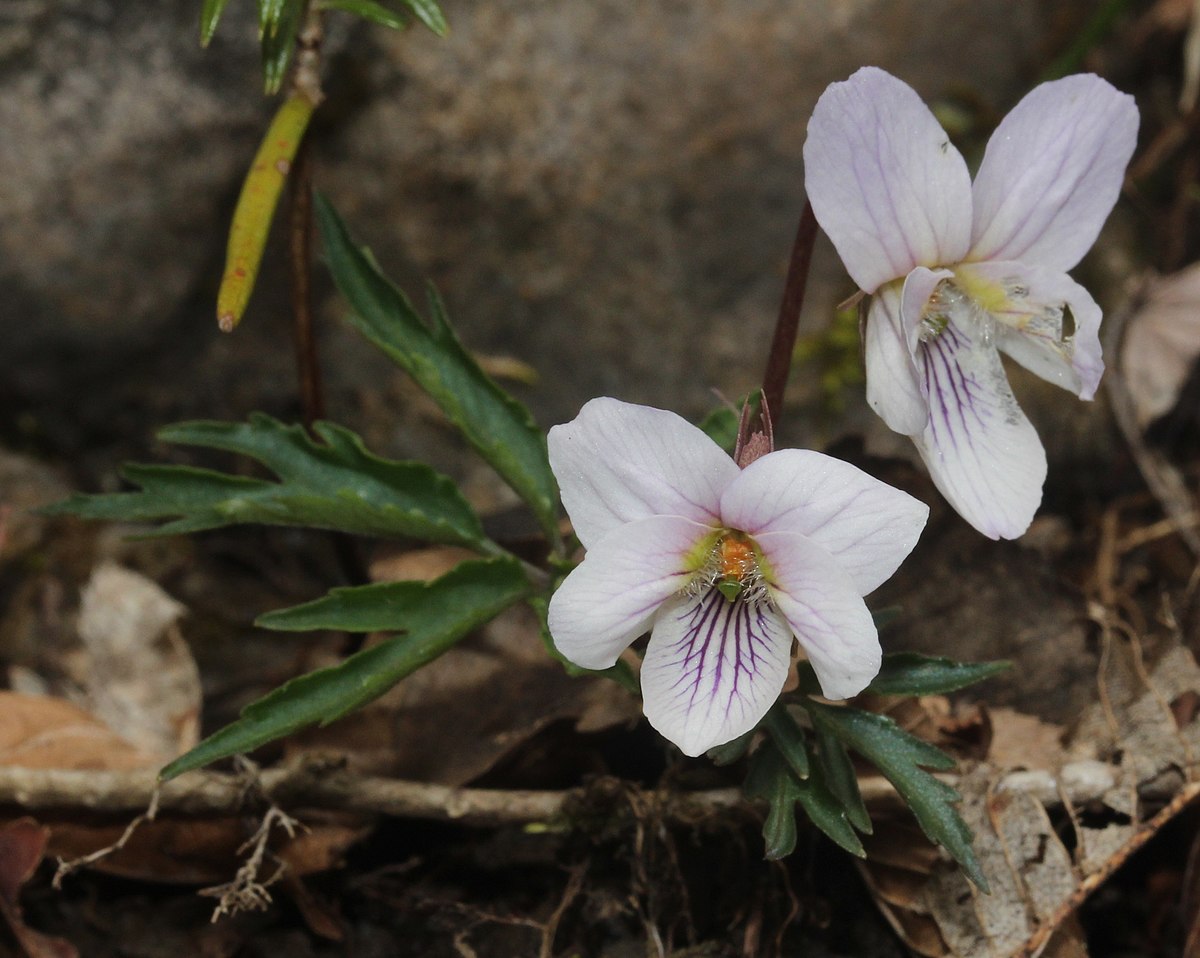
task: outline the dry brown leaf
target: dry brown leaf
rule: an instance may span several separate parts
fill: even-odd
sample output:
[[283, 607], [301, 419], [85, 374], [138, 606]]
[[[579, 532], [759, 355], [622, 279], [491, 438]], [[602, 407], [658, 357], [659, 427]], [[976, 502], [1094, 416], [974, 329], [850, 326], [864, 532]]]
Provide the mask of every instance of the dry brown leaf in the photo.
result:
[[2, 531], [0, 538], [0, 564], [36, 546], [43, 539], [48, 521], [33, 510], [65, 497], [71, 489], [55, 471], [31, 458], [0, 450], [0, 524]]
[[1062, 742], [1064, 730], [1061, 726], [1008, 708], [989, 709], [992, 728], [992, 737], [987, 757], [990, 764], [1002, 768], [1029, 768], [1057, 772], [1065, 762], [1066, 755]]
[[1193, 364], [1200, 353], [1200, 262], [1172, 275], [1156, 280], [1149, 288], [1144, 305], [1129, 321], [1121, 353], [1121, 369], [1134, 409], [1138, 425], [1144, 430], [1153, 420], [1166, 413], [1175, 405]]
[[83, 674], [78, 677], [85, 691], [83, 705], [126, 739], [165, 762], [195, 745], [198, 741], [201, 692], [198, 669], [177, 624], [186, 610], [150, 579], [107, 561], [96, 569], [83, 591], [77, 630], [84, 646]]
[[534, 613], [523, 605], [508, 611], [399, 684], [374, 704], [328, 727], [308, 730], [293, 737], [287, 746], [292, 752], [318, 750], [345, 755], [355, 770], [458, 786], [477, 779], [553, 723], [570, 720], [579, 732], [596, 732], [639, 720], [640, 706], [626, 691], [607, 679], [573, 678], [545, 654]]
[[[1200, 719], [1171, 706], [1190, 693], [1200, 693], [1200, 668], [1187, 650], [1177, 647], [1166, 653], [1149, 676], [1139, 666], [1135, 647], [1110, 650], [1104, 675], [1105, 703], [1088, 710], [1073, 733], [1075, 740], [1088, 739], [1087, 754], [1105, 758], [1065, 761], [1069, 754], [1085, 754], [1079, 747], [1059, 746], [1058, 729], [1014, 713], [994, 713], [994, 754], [1016, 756], [1032, 771], [1007, 774], [992, 765], [979, 765], [959, 782], [962, 816], [974, 832], [976, 850], [992, 894], [980, 894], [948, 861], [931, 862], [928, 843], [922, 837], [881, 822], [867, 844], [867, 881], [880, 908], [900, 936], [918, 953], [936, 958], [1028, 958], [1040, 954], [1085, 958], [1087, 949], [1071, 919], [1075, 910], [1113, 871], [1200, 792], [1196, 784], [1183, 785], [1184, 773], [1196, 770], [1200, 744]], [[1090, 814], [1086, 819], [1066, 804], [1075, 835], [1073, 856], [1060, 839], [1042, 800], [1050, 800], [1080, 793], [1091, 797]], [[1138, 798], [1139, 786], [1161, 788], [1173, 779], [1181, 790], [1165, 809], [1146, 819]], [[1027, 782], [1030, 774], [1044, 775], [1053, 786], [1049, 795], [1004, 787], [1007, 780]], [[1048, 768], [1033, 767], [1030, 758], [1048, 761]], [[1176, 725], [1181, 714], [1192, 718], [1182, 729]], [[1031, 743], [1026, 749], [1017, 746], [1023, 737]], [[937, 935], [928, 926], [932, 917]]]
[[[89, 867], [106, 873], [143, 881], [205, 885], [227, 881], [240, 864], [239, 850], [247, 839], [247, 821], [245, 817], [206, 819], [160, 817], [134, 830], [124, 847]], [[352, 816], [331, 816], [279, 843], [274, 856], [287, 864], [291, 874], [303, 876], [339, 867], [348, 848], [371, 830]], [[66, 860], [77, 859], [114, 844], [122, 835], [126, 824], [93, 825], [65, 819], [48, 821], [51, 827], [49, 853]]]
[[393, 582], [409, 580], [429, 581], [447, 573], [464, 561], [478, 558], [477, 553], [458, 547], [447, 546], [399, 552], [382, 552], [371, 559], [368, 572], [372, 582]]
[[78, 958], [78, 951], [67, 940], [47, 935], [30, 928], [25, 924], [19, 902], [19, 890], [32, 875], [45, 854], [49, 829], [27, 816], [0, 827], [0, 913], [15, 938], [29, 958]]
[[40, 768], [125, 770], [157, 765], [157, 757], [146, 753], [121, 737], [93, 716], [77, 706], [61, 699], [0, 691], [0, 765]]

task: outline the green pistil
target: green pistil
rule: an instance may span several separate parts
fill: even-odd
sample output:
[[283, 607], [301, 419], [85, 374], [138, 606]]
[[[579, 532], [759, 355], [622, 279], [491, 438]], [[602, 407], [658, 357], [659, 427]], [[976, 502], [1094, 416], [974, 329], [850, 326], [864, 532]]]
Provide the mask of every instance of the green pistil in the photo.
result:
[[741, 592], [742, 586], [741, 582], [735, 579], [727, 578], [722, 578], [716, 585], [717, 590], [730, 602], [736, 601]]

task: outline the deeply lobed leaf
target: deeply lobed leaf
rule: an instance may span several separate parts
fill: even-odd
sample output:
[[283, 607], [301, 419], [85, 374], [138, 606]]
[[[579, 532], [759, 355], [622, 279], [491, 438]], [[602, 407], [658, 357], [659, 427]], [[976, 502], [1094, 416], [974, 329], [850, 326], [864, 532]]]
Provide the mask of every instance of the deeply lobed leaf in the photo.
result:
[[841, 804], [829, 789], [818, 766], [808, 762], [809, 776], [802, 780], [796, 776], [791, 765], [772, 741], [768, 741], [754, 754], [744, 788], [746, 795], [768, 801], [768, 811], [763, 830], [766, 859], [774, 860], [784, 857], [794, 850], [797, 837], [794, 806], [798, 802], [814, 825], [846, 851], [862, 858], [864, 850]]
[[[166, 766], [159, 775], [164, 781], [224, 757], [249, 751], [312, 724], [328, 724], [382, 695], [397, 682], [446, 651], [467, 634], [528, 595], [531, 587], [517, 561], [508, 559], [466, 561], [435, 581], [392, 583], [385, 611], [377, 606], [372, 614], [391, 628], [403, 628], [405, 633], [356, 654], [337, 665], [300, 676], [246, 707], [241, 717]], [[362, 608], [343, 615], [331, 610], [315, 618], [306, 610], [318, 603], [266, 615], [261, 622], [275, 628], [302, 628], [305, 617], [336, 628], [343, 619], [352, 624]], [[378, 601], [379, 593], [358, 601], [367, 605]]]
[[552, 543], [560, 541], [557, 525], [557, 486], [549, 466], [545, 439], [526, 409], [497, 386], [465, 350], [450, 327], [440, 300], [431, 294], [432, 326], [425, 323], [404, 296], [377, 268], [368, 255], [354, 245], [343, 223], [328, 202], [317, 196], [316, 213], [333, 278], [352, 308], [350, 320], [362, 333], [411, 376], [432, 397], [469, 442], [529, 504]]
[[961, 662], [942, 657], [933, 657], [904, 652], [886, 655], [879, 673], [869, 686], [867, 690], [878, 694], [899, 695], [921, 695], [942, 694], [961, 689], [997, 674], [1009, 668], [1011, 663], [1002, 660], [985, 662]]
[[194, 467], [129, 465], [123, 474], [142, 488], [136, 492], [74, 496], [45, 510], [51, 514], [73, 514], [87, 518], [132, 521], [170, 519], [155, 531], [160, 535], [198, 531], [245, 523], [313, 526], [371, 535], [416, 537], [430, 541], [487, 548], [480, 522], [451, 481], [423, 464], [385, 460], [368, 452], [354, 433], [330, 423], [318, 423], [315, 428], [325, 445], [313, 441], [299, 425], [288, 426], [258, 413], [246, 423], [192, 422], [168, 427], [159, 433], [165, 441], [237, 452], [261, 462], [280, 478], [280, 482], [233, 476]]
[[933, 841], [945, 847], [975, 884], [986, 891], [987, 884], [972, 845], [972, 833], [954, 806], [962, 799], [953, 788], [936, 778], [921, 766], [944, 770], [955, 766], [954, 760], [934, 746], [907, 733], [887, 717], [853, 708], [832, 706], [806, 699], [804, 705], [816, 724], [873, 763], [892, 783], [914, 814], [926, 835]]

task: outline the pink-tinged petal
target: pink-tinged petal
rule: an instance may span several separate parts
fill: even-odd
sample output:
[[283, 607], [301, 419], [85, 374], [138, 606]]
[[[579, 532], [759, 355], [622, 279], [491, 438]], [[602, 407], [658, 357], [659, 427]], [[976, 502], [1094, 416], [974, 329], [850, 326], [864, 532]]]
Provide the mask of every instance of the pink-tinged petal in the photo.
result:
[[806, 189], [817, 220], [833, 242], [851, 277], [865, 291], [872, 294], [880, 285], [907, 275], [915, 266], [949, 265], [961, 260], [969, 247], [972, 212], [970, 178], [964, 161], [926, 105], [909, 86], [878, 68], [866, 67], [843, 82], [831, 84], [819, 98], [810, 121], [804, 151]]
[[1005, 117], [991, 138], [974, 183], [974, 222], [969, 260], [1021, 260], [1062, 272], [1071, 269], [1087, 252], [1116, 201], [1136, 140], [1139, 118], [1134, 100], [1094, 75], [1075, 75], [1037, 86]]
[[[1045, 380], [1077, 394], [1081, 399], [1092, 400], [1105, 369], [1099, 335], [1102, 311], [1087, 291], [1063, 272], [1016, 262], [987, 262], [963, 268], [983, 277], [1007, 292], [1004, 308], [990, 310], [996, 321], [996, 342], [998, 347], [1027, 369]], [[1063, 307], [1069, 309], [1073, 330], [1064, 340]]]
[[736, 464], [717, 444], [696, 427], [672, 412], [600, 397], [587, 403], [573, 421], [551, 428], [548, 439], [550, 463], [560, 487], [561, 498], [581, 542], [588, 548], [621, 524], [655, 515], [677, 515], [708, 524], [717, 518], [720, 494], [738, 472]]
[[879, 672], [882, 655], [875, 624], [853, 580], [832, 558], [827, 550], [806, 536], [787, 532], [772, 532], [755, 537], [770, 566], [768, 582], [772, 600], [799, 641], [815, 671], [824, 695], [832, 700], [848, 698], [861, 692]]
[[569, 574], [550, 599], [547, 624], [557, 648], [568, 660], [586, 669], [603, 669], [612, 666], [623, 649], [649, 628], [660, 605], [687, 587], [699, 559], [695, 551], [714, 530], [684, 518], [659, 516], [635, 521], [613, 531], [589, 549], [583, 562]]
[[780, 616], [766, 602], [730, 601], [714, 589], [700, 595], [676, 599], [663, 607], [654, 627], [641, 670], [644, 711], [652, 726], [689, 756], [697, 756], [752, 729], [780, 695], [789, 668], [792, 634]]
[[956, 510], [974, 528], [993, 539], [1018, 537], [1026, 531], [1040, 503], [1047, 469], [1045, 453], [1035, 431], [1015, 401], [996, 348], [985, 340], [982, 329], [970, 328], [968, 323], [950, 323], [939, 337], [921, 345], [920, 355], [931, 407], [930, 425], [915, 443], [937, 487]]
[[914, 498], [870, 476], [846, 462], [812, 451], [786, 449], [767, 454], [744, 469], [721, 497], [721, 512], [724, 525], [758, 536], [763, 533], [786, 532], [803, 534], [823, 547], [851, 578], [860, 596], [868, 594], [889, 578], [914, 546], [928, 517], [929, 507]]
[[892, 430], [905, 435], [913, 435], [923, 430], [928, 420], [928, 407], [922, 391], [913, 353], [915, 342], [914, 331], [906, 329], [901, 317], [901, 283], [894, 282], [880, 288], [872, 298], [864, 334], [864, 358], [866, 373], [866, 397], [872, 408]]

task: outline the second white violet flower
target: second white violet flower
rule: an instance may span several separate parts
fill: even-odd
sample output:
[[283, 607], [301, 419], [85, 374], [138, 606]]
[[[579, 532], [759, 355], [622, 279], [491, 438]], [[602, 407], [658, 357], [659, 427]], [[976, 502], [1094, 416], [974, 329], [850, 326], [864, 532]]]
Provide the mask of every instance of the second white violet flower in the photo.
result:
[[[1042, 378], [1091, 400], [1104, 370], [1098, 333], [1102, 312], [1087, 291], [1066, 275], [1090, 248], [1116, 200], [1136, 140], [1138, 112], [1133, 100], [1096, 76], [1078, 75], [1039, 85], [1006, 116], [992, 136], [973, 184], [963, 159], [928, 108], [910, 87], [878, 68], [864, 68], [822, 93], [810, 121], [804, 152], [807, 192], [818, 222], [831, 239], [855, 283], [872, 298], [864, 340], [868, 401], [891, 429], [912, 437], [938, 488], [967, 521], [991, 538], [1015, 538], [1025, 532], [1041, 500], [1047, 462], [1042, 444], [1011, 392], [997, 349]], [[1069, 311], [1074, 330], [1063, 323]]]
[[743, 469], [700, 429], [671, 412], [603, 398], [588, 402], [574, 421], [549, 430], [549, 454], [563, 502], [587, 555], [550, 599], [548, 627], [565, 658], [589, 670], [610, 668], [627, 646], [648, 630], [652, 633], [640, 671], [645, 714], [653, 726], [688, 755], [698, 755], [753, 728], [779, 696], [788, 672], [793, 641], [799, 639], [827, 697], [838, 700], [859, 693], [879, 671], [881, 656], [876, 627], [862, 598], [889, 578], [914, 546], [928, 516], [928, 506], [841, 461], [815, 452], [791, 449], [769, 452]]

